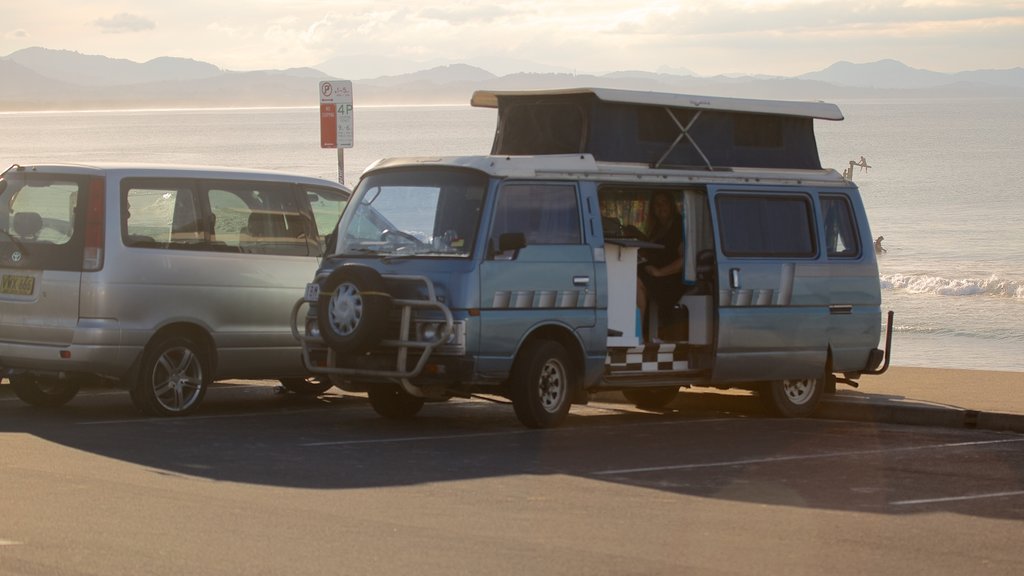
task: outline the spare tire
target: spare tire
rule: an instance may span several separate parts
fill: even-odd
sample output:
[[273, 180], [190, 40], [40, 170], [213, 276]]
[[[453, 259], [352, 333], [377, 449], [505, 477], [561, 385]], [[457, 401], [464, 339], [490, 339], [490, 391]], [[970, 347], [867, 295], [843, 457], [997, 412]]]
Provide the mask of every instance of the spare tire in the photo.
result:
[[363, 352], [377, 344], [381, 338], [391, 306], [391, 296], [383, 291], [384, 283], [377, 270], [361, 265], [349, 264], [337, 268], [322, 282], [317, 307], [317, 321], [322, 339], [336, 352], [352, 354]]

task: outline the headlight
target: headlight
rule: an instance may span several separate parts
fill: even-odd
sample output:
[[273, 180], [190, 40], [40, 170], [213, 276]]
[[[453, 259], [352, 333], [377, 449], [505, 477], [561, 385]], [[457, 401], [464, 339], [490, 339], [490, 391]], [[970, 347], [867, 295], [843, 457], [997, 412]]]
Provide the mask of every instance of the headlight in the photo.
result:
[[425, 323], [421, 325], [419, 340], [426, 342], [436, 341], [442, 328], [440, 323]]

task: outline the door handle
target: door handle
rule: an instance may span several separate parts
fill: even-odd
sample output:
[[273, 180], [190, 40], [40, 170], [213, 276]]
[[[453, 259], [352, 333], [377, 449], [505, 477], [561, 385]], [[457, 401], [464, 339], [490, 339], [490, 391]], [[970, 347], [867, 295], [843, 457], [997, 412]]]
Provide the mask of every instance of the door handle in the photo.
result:
[[573, 286], [585, 286], [589, 284], [590, 280], [590, 276], [573, 276], [572, 280]]
[[833, 304], [829, 306], [829, 310], [830, 314], [837, 315], [847, 315], [852, 314], [853, 309], [853, 305], [849, 304]]
[[731, 268], [729, 271], [729, 277], [730, 287], [733, 289], [738, 289], [741, 287], [740, 268]]

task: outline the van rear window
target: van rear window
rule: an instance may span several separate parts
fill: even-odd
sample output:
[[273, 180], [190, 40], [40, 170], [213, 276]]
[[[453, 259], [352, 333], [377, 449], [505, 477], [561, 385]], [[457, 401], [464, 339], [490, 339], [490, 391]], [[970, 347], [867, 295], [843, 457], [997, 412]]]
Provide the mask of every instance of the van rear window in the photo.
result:
[[61, 175], [30, 174], [10, 171], [0, 182], [0, 205], [6, 208], [0, 211], [0, 251], [3, 260], [0, 265], [12, 265], [25, 268], [80, 271], [82, 267], [82, 235], [77, 210], [81, 192], [85, 187], [83, 179]]
[[729, 195], [719, 195], [716, 201], [722, 250], [726, 256], [760, 257], [815, 257], [817, 252], [814, 237], [813, 217], [809, 198], [801, 196]]

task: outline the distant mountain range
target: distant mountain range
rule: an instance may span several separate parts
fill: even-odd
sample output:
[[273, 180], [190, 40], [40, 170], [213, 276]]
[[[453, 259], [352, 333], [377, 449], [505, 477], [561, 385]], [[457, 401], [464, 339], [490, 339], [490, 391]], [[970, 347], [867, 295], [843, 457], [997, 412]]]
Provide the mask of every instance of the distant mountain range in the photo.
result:
[[[467, 104], [474, 89], [519, 90], [592, 86], [625, 89], [754, 98], [805, 100], [907, 97], [977, 97], [1024, 96], [1024, 68], [967, 71], [951, 74], [912, 68], [892, 59], [860, 64], [839, 61], [825, 69], [792, 77], [745, 75], [701, 77], [679, 68], [669, 72], [622, 71], [601, 75], [579, 75], [562, 70], [498, 75], [469, 64], [445, 64], [418, 71], [367, 78], [353, 78], [351, 60], [331, 60], [315, 68], [235, 72], [191, 59], [161, 57], [143, 63], [63, 50], [27, 47], [0, 59], [0, 111], [197, 107], [316, 106], [318, 81], [345, 78], [353, 80], [356, 105], [406, 104]], [[402, 62], [392, 61], [378, 70], [401, 69]]]

